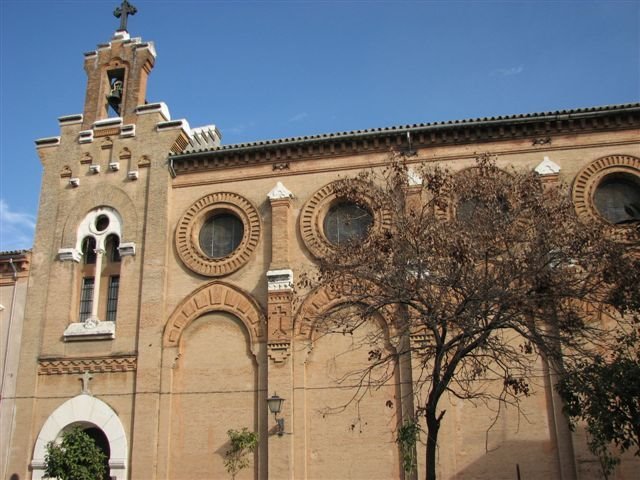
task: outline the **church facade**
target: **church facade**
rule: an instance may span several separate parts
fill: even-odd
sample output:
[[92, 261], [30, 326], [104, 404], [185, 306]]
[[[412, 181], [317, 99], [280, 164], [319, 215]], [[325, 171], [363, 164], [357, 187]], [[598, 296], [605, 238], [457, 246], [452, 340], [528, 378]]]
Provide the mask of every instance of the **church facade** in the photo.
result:
[[[367, 394], [357, 405], [348, 403], [353, 394], [339, 379], [368, 360], [365, 353], [352, 348], [354, 339], [339, 335], [315, 336], [314, 314], [335, 300], [323, 289], [295, 299], [295, 281], [334, 240], [330, 220], [338, 204], [330, 184], [365, 168], [383, 167], [391, 151], [412, 151], [412, 161], [446, 165], [457, 171], [473, 166], [478, 152], [492, 152], [500, 165], [538, 171], [548, 182], [569, 182], [578, 212], [588, 221], [607, 222], [593, 199], [596, 191], [612, 185], [640, 198], [640, 108], [638, 104], [348, 132], [225, 146], [215, 126], [191, 128], [185, 119], [172, 119], [165, 103], [146, 103], [146, 87], [156, 59], [154, 45], [119, 29], [108, 43], [85, 55], [84, 67], [88, 77], [84, 113], [59, 118], [60, 135], [35, 141], [43, 167], [42, 189], [23, 326], [13, 425], [5, 477], [43, 479], [46, 445], [73, 424], [88, 428], [108, 455], [111, 479], [193, 479], [228, 478], [224, 465], [229, 430], [246, 428], [258, 434], [259, 444], [250, 466], [237, 477], [259, 479], [385, 479], [422, 477], [424, 452], [418, 447], [418, 473], [405, 473], [395, 434], [407, 413], [413, 385], [402, 380], [410, 364], [402, 366], [392, 382]], [[525, 401], [526, 427], [515, 412], [503, 411], [494, 426], [493, 411], [451, 399], [440, 435], [439, 478], [480, 479], [515, 478], [517, 467], [524, 478], [600, 479], [598, 463], [588, 454], [583, 434], [570, 432], [553, 388], [553, 376], [543, 364], [536, 393]], [[640, 465], [631, 459], [618, 470], [616, 478], [630, 478]], [[268, 397], [285, 399], [276, 418], [268, 409]]]

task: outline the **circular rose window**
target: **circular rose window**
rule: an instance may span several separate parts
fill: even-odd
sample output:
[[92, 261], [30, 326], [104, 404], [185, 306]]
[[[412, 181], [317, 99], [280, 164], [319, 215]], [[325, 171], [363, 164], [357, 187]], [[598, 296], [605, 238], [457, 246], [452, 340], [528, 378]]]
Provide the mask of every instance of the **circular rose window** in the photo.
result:
[[354, 202], [344, 201], [340, 201], [328, 210], [323, 222], [323, 232], [328, 241], [335, 245], [340, 245], [350, 241], [363, 240], [367, 237], [369, 229], [373, 223], [373, 217], [367, 208], [359, 205]]
[[261, 228], [258, 211], [252, 203], [236, 193], [221, 192], [208, 195], [193, 203], [181, 217], [176, 230], [176, 248], [179, 256], [186, 266], [196, 273], [211, 277], [227, 275], [237, 270], [247, 263], [259, 241]]
[[350, 241], [365, 241], [371, 229], [388, 229], [390, 225], [390, 211], [377, 203], [370, 193], [371, 186], [363, 184], [352, 184], [350, 189], [356, 199], [344, 198], [339, 194], [339, 181], [327, 185], [316, 191], [303, 207], [300, 217], [300, 232], [305, 245], [314, 256], [322, 257], [338, 246]]
[[595, 190], [593, 198], [595, 207], [599, 214], [608, 222], [615, 225], [622, 225], [636, 222], [640, 222], [640, 177], [635, 177], [629, 174], [622, 173], [614, 174], [606, 176], [599, 182]]
[[586, 165], [577, 175], [573, 185], [572, 196], [577, 213], [584, 219], [603, 223], [613, 237], [621, 241], [636, 241], [638, 237], [638, 230], [634, 226], [640, 224], [640, 158], [626, 155], [613, 155], [600, 158]]
[[199, 243], [202, 250], [208, 257], [217, 259], [222, 258], [232, 253], [241, 243], [244, 231], [244, 227], [242, 222], [238, 217], [233, 214], [227, 213], [218, 213], [213, 215], [205, 221], [200, 230], [199, 237]]

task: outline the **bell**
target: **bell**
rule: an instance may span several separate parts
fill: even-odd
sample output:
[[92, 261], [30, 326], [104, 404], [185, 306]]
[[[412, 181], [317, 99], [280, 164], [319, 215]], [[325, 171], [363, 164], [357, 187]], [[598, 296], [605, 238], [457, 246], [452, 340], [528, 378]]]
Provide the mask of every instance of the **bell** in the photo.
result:
[[109, 105], [115, 112], [119, 113], [121, 101], [122, 101], [122, 81], [115, 81], [112, 87], [110, 92], [107, 96], [107, 101]]
[[121, 100], [121, 94], [122, 94], [121, 90], [112, 89], [110, 93], [107, 96], [107, 98], [110, 103], [113, 102], [118, 102], [118, 104]]

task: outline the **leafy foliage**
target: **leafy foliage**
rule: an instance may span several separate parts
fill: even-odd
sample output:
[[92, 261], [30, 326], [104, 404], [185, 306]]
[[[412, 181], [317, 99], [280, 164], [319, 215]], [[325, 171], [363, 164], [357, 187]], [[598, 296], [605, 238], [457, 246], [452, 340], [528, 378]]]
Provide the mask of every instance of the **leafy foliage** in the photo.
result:
[[[399, 348], [388, 351], [368, 348], [369, 368], [358, 374], [362, 386], [374, 389], [392, 376], [395, 369], [379, 367], [396, 365], [401, 357], [409, 355], [420, 370], [416, 381], [416, 413], [426, 422], [426, 479], [434, 480], [438, 432], [446, 412], [437, 407], [444, 394], [475, 402], [502, 402], [518, 407], [533, 388], [529, 381], [541, 357], [555, 368], [573, 365], [605, 346], [612, 334], [593, 318], [635, 308], [630, 301], [634, 288], [617, 289], [636, 276], [637, 263], [628, 254], [628, 247], [606, 237], [600, 224], [583, 224], [578, 218], [566, 187], [545, 186], [536, 173], [497, 168], [495, 157], [481, 156], [473, 167], [456, 173], [437, 166], [408, 166], [402, 156], [394, 155], [383, 171], [369, 171], [337, 183], [334, 192], [340, 200], [361, 205], [378, 205], [387, 211], [388, 225], [373, 225], [364, 239], [339, 243], [317, 263], [317, 269], [301, 276], [300, 289], [326, 288], [337, 301], [316, 316], [316, 324], [329, 331], [349, 333], [363, 324], [383, 317]], [[370, 348], [380, 344], [379, 340], [367, 336]], [[387, 378], [373, 378], [373, 372], [387, 372]], [[422, 182], [408, 182], [418, 176]]]
[[247, 457], [250, 453], [254, 452], [258, 444], [258, 437], [257, 433], [249, 431], [245, 426], [241, 431], [232, 429], [227, 432], [230, 442], [230, 448], [225, 454], [225, 458], [224, 465], [231, 477], [235, 480], [237, 474], [242, 470], [246, 468], [250, 465], [250, 458]]
[[61, 443], [49, 442], [46, 448], [45, 463], [45, 476], [62, 480], [94, 480], [104, 478], [106, 471], [105, 462], [106, 456], [95, 443], [93, 439], [79, 427], [75, 427], [63, 433]]
[[403, 461], [403, 468], [405, 472], [411, 473], [415, 471], [417, 466], [416, 449], [416, 445], [418, 441], [421, 430], [419, 423], [411, 419], [405, 421], [403, 425], [398, 429], [397, 440], [396, 440], [400, 447]]
[[586, 422], [589, 437], [588, 444], [590, 449], [600, 460], [604, 475], [608, 477], [619, 462], [619, 458], [608, 448], [612, 443], [622, 452], [633, 449], [636, 456], [640, 455], [640, 323], [633, 332], [620, 334], [616, 340], [616, 347], [610, 358], [598, 354], [592, 361], [578, 364], [574, 370], [566, 373], [558, 384], [558, 390], [565, 402], [565, 412], [572, 420], [572, 425], [575, 429], [575, 422], [581, 420]]

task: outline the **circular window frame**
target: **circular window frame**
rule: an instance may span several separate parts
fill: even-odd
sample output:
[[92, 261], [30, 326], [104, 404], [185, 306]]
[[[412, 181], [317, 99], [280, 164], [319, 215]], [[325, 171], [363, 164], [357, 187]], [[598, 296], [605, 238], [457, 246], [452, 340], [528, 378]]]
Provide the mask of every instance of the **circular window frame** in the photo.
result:
[[337, 180], [317, 190], [304, 205], [301, 211], [299, 228], [303, 242], [312, 255], [317, 258], [322, 258], [337, 250], [337, 246], [330, 242], [324, 234], [324, 220], [326, 215], [333, 206], [346, 201], [355, 203], [368, 210], [372, 217], [372, 224], [371, 228], [373, 231], [390, 229], [391, 223], [391, 214], [388, 208], [381, 207], [372, 196], [368, 193], [371, 187], [363, 182], [356, 182], [357, 202], [337, 194], [335, 189], [341, 184], [342, 180]]
[[633, 225], [616, 225], [609, 222], [599, 213], [594, 201], [594, 196], [597, 188], [604, 179], [613, 174], [629, 175], [636, 178], [640, 183], [640, 158], [627, 155], [612, 155], [599, 158], [582, 168], [575, 178], [572, 188], [572, 199], [577, 215], [585, 221], [595, 221], [602, 225], [611, 236], [621, 241], [634, 241], [640, 236]]
[[[192, 204], [182, 215], [176, 228], [175, 239], [175, 246], [179, 257], [186, 266], [194, 272], [207, 277], [220, 277], [235, 272], [247, 263], [256, 249], [260, 239], [261, 231], [260, 217], [257, 208], [247, 199], [237, 194], [229, 192], [217, 192], [203, 197]], [[207, 220], [215, 215], [223, 213], [234, 215], [242, 222], [244, 231], [239, 245], [230, 253], [224, 257], [216, 258], [209, 257], [200, 247], [199, 237], [201, 228]]]

